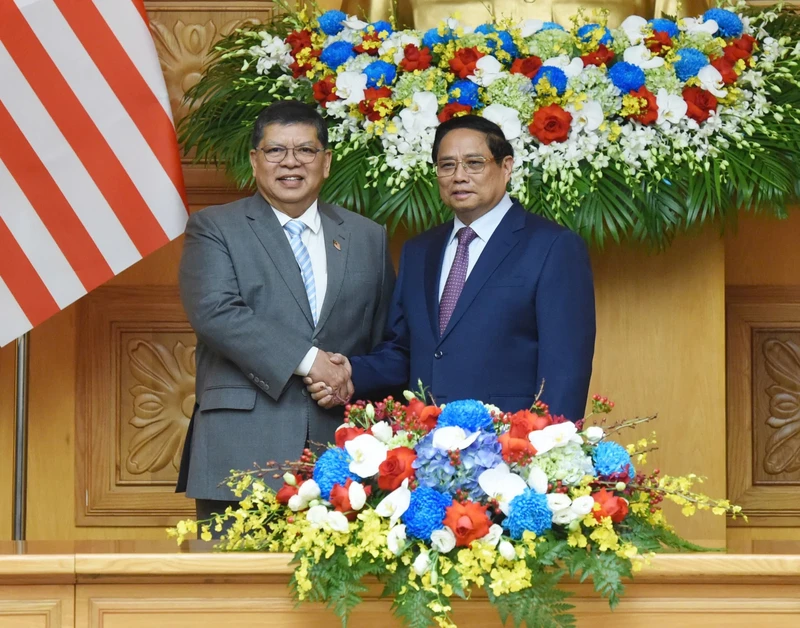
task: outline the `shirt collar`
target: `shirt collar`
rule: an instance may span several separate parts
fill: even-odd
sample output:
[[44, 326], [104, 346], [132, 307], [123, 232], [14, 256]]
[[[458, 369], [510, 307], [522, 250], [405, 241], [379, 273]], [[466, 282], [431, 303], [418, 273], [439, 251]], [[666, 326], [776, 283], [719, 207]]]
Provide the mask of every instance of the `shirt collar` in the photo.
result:
[[[480, 239], [485, 243], [487, 242], [513, 204], [509, 194], [507, 192], [497, 205], [488, 212], [473, 222], [469, 225]], [[453, 230], [451, 235], [450, 242], [456, 239], [458, 230], [466, 226], [456, 215], [454, 221]]]
[[[321, 227], [321, 220], [318, 208], [318, 202], [316, 199], [303, 214], [296, 219], [307, 225], [305, 226], [314, 233], [318, 233]], [[272, 208], [282, 227], [284, 227], [293, 218], [273, 207]]]

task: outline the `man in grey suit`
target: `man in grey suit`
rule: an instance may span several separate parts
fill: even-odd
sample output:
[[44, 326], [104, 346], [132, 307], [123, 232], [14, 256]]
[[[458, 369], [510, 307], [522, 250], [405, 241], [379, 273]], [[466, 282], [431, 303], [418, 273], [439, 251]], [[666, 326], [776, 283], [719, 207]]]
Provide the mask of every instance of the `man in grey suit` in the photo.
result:
[[251, 197], [222, 206], [210, 207], [191, 215], [187, 226], [179, 279], [182, 302], [197, 337], [196, 407], [185, 445], [177, 490], [196, 500], [198, 518], [205, 519], [235, 503], [233, 493], [222, 483], [232, 469], [250, 469], [255, 462], [297, 460], [308, 442], [329, 443], [341, 418], [341, 411], [322, 409], [308, 394], [302, 380], [305, 376], [329, 383], [341, 400], [353, 393], [348, 368], [331, 362], [328, 351], [348, 355], [368, 353], [380, 340], [395, 281], [385, 229], [362, 216], [318, 201], [320, 190], [330, 171], [331, 159], [325, 122], [313, 107], [294, 101], [281, 101], [261, 111], [254, 126], [250, 159], [258, 191]]

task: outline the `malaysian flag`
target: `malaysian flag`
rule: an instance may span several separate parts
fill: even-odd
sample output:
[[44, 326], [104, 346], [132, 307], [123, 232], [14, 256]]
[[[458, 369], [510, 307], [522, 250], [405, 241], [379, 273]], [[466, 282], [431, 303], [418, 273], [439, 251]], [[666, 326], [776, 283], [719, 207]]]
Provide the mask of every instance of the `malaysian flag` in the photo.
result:
[[142, 0], [0, 0], [0, 346], [5, 345], [182, 233], [188, 216], [178, 148], [166, 90]]

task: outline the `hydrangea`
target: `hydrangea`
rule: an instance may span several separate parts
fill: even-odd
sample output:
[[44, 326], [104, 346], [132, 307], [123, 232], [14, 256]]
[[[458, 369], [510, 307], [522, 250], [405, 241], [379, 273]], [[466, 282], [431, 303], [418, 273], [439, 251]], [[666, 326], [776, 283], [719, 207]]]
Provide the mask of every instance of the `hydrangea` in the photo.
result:
[[492, 426], [492, 418], [488, 410], [481, 402], [474, 400], [459, 400], [447, 404], [439, 417], [437, 425], [439, 427], [455, 426], [460, 427], [470, 433]]
[[344, 486], [349, 478], [355, 481], [361, 481], [358, 476], [350, 472], [349, 467], [351, 459], [345, 450], [341, 448], [335, 447], [327, 450], [319, 457], [314, 467], [313, 478], [319, 486], [322, 497], [327, 500], [334, 485], [337, 484]]
[[327, 35], [332, 36], [341, 32], [344, 28], [343, 22], [348, 18], [344, 12], [337, 10], [329, 10], [319, 16], [318, 21], [320, 29]]
[[567, 54], [572, 57], [575, 50], [573, 39], [571, 34], [561, 29], [550, 29], [545, 31], [540, 30], [531, 37], [526, 40], [530, 55], [539, 56], [543, 61], [562, 54]]
[[447, 93], [447, 81], [445, 75], [441, 69], [433, 67], [419, 72], [402, 72], [393, 88], [393, 97], [396, 101], [405, 103], [408, 106], [415, 93], [426, 91], [434, 93], [440, 101]]
[[463, 491], [472, 500], [484, 498], [485, 494], [477, 482], [477, 478], [483, 471], [493, 468], [502, 463], [502, 448], [495, 432], [482, 431], [474, 442], [466, 448], [460, 451], [460, 464], [453, 466], [448, 451], [433, 447], [433, 433], [428, 434], [416, 446], [417, 459], [411, 464], [416, 470], [416, 477], [420, 485], [438, 489], [454, 495], [457, 490]]
[[609, 77], [615, 86], [619, 88], [622, 93], [626, 94], [633, 90], [637, 90], [645, 84], [645, 75], [643, 70], [637, 66], [626, 62], [619, 62], [614, 64], [608, 72]]
[[671, 38], [677, 37], [680, 31], [676, 23], [671, 20], [663, 18], [656, 18], [648, 21], [648, 24], [652, 27], [653, 31], [657, 31], [664, 32]]
[[384, 85], [393, 85], [397, 73], [396, 66], [385, 61], [378, 60], [369, 64], [363, 71], [367, 76], [367, 87], [372, 88]]
[[632, 465], [630, 456], [624, 447], [612, 441], [602, 441], [596, 447], [594, 451], [594, 459], [596, 471], [599, 476], [608, 476], [618, 473], [625, 473], [627, 469], [632, 477], [636, 473]]
[[708, 59], [704, 53], [695, 48], [683, 48], [678, 53], [679, 57], [674, 66], [678, 78], [684, 82], [697, 75], [700, 70], [708, 64]]
[[533, 531], [537, 536], [552, 528], [552, 514], [548, 506], [546, 495], [537, 493], [530, 489], [526, 489], [523, 493], [515, 497], [509, 504], [509, 515], [503, 522], [503, 527], [509, 530], [510, 536], [514, 539], [521, 539], [524, 531]]
[[595, 470], [590, 456], [586, 454], [581, 444], [571, 442], [564, 446], [555, 448], [541, 455], [536, 455], [531, 462], [531, 466], [540, 468], [547, 476], [549, 481], [554, 483], [558, 481], [570, 485], [574, 485], [580, 482], [584, 475], [594, 475]]
[[556, 89], [557, 95], [562, 95], [566, 89], [568, 80], [566, 75], [562, 69], [555, 66], [542, 66], [532, 80], [532, 84], [535, 88], [542, 78], [546, 78], [549, 84]]
[[531, 120], [535, 107], [532, 84], [526, 75], [518, 74], [506, 74], [494, 81], [485, 88], [486, 101], [507, 106], [518, 111], [521, 120]]
[[378, 21], [374, 22], [370, 25], [374, 28], [374, 33], [379, 34], [385, 32], [388, 38], [394, 31], [390, 23], [384, 20], [380, 20]]
[[[469, 105], [474, 108], [478, 107], [480, 103], [479, 94], [479, 86], [468, 79], [465, 79], [454, 82], [449, 91], [449, 102], [456, 102], [463, 105]], [[458, 95], [455, 94], [458, 89]]]
[[453, 35], [451, 29], [446, 29], [444, 35], [440, 34], [438, 28], [432, 28], [424, 33], [422, 40], [423, 46], [428, 47], [432, 52], [435, 45], [441, 43], [447, 43], [453, 39]]
[[648, 90], [656, 95], [660, 89], [665, 89], [672, 94], [680, 94], [683, 88], [683, 84], [677, 76], [673, 67], [667, 64], [660, 67], [648, 70], [646, 73], [646, 86]]
[[596, 66], [587, 66], [581, 73], [569, 79], [567, 87], [577, 93], [586, 93], [591, 100], [599, 102], [606, 116], [618, 112], [621, 106], [621, 98], [620, 91], [610, 80], [604, 70]]
[[320, 56], [320, 60], [329, 67], [334, 70], [345, 63], [356, 55], [352, 45], [348, 42], [344, 41], [339, 41], [331, 44], [324, 48]]
[[707, 11], [703, 16], [704, 21], [714, 20], [719, 25], [719, 33], [726, 38], [732, 38], [741, 37], [743, 30], [743, 23], [740, 17], [735, 13], [729, 10], [718, 8], [714, 8]]
[[602, 27], [596, 23], [591, 23], [580, 27], [577, 32], [577, 36], [582, 42], [587, 43], [592, 40], [594, 31], [602, 29], [604, 32], [598, 43], [608, 46], [612, 43], [612, 35], [608, 28]]
[[402, 516], [402, 520], [406, 527], [406, 532], [409, 536], [426, 541], [430, 540], [432, 532], [441, 528], [445, 517], [446, 510], [452, 503], [452, 497], [442, 494], [431, 488], [421, 487], [411, 492], [410, 505]]

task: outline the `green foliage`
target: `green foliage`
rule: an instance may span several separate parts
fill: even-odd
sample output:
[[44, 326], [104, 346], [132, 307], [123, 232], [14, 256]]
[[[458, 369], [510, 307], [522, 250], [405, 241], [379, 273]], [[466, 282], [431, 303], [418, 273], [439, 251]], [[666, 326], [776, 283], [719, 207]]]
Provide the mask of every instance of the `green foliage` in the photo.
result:
[[640, 552], [645, 553], [649, 552], [658, 553], [667, 551], [686, 552], [699, 552], [722, 551], [714, 548], [707, 548], [690, 542], [682, 538], [666, 526], [655, 526], [638, 516], [631, 515], [626, 518], [624, 525], [620, 526], [620, 539], [636, 545]]
[[573, 594], [556, 587], [564, 574], [562, 570], [547, 572], [540, 568], [533, 574], [531, 587], [516, 592], [495, 596], [487, 585], [486, 589], [491, 603], [496, 606], [504, 624], [510, 616], [515, 627], [526, 626], [530, 628], [567, 628], [575, 626], [575, 618], [571, 612], [573, 606], [565, 601]]

